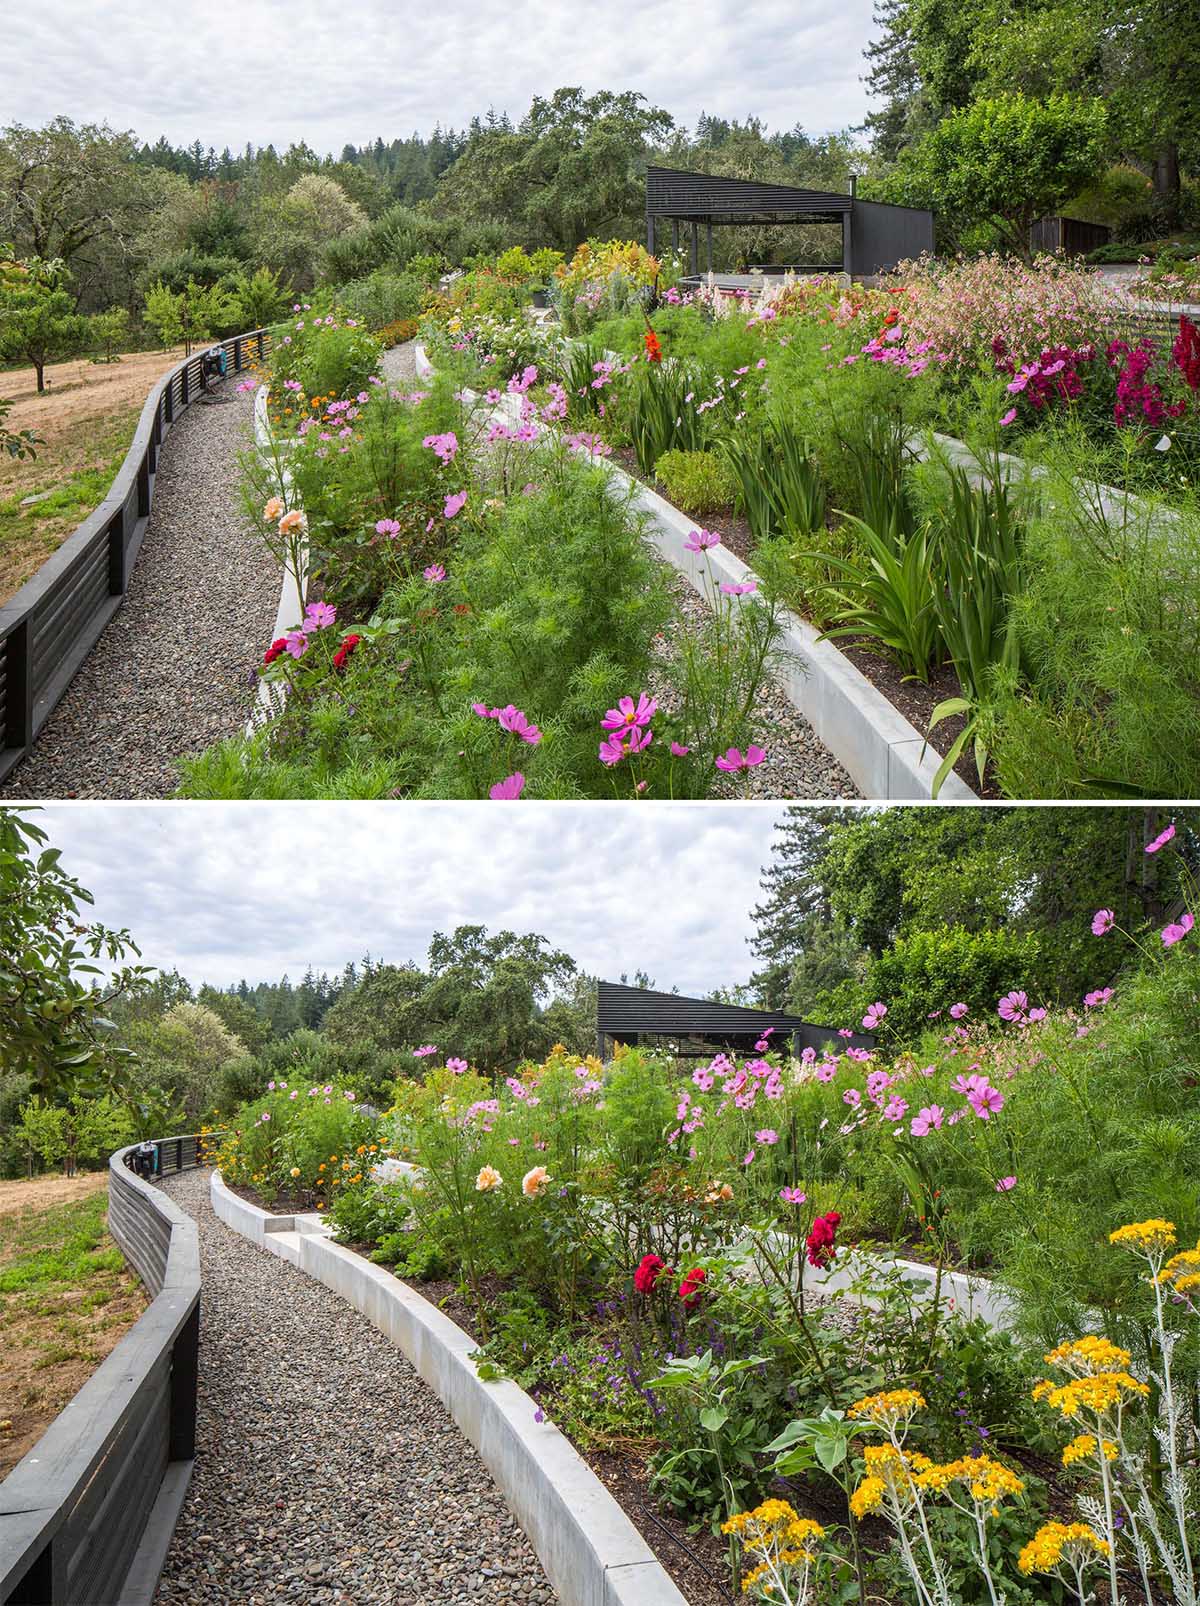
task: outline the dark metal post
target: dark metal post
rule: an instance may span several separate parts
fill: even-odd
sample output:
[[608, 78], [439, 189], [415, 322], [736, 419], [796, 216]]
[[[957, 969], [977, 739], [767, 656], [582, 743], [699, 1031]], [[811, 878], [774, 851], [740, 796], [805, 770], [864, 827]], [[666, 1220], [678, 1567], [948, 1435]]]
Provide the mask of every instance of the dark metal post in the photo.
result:
[[[107, 532], [108, 552], [108, 590], [110, 596], [122, 596], [126, 588], [126, 573], [125, 506], [123, 505], [110, 521]], [[140, 507], [142, 498], [139, 473], [138, 502]]]
[[151, 498], [150, 475], [151, 467], [148, 448], [140, 463], [137, 472], [137, 508], [139, 518], [148, 517], [151, 509]]
[[699, 270], [699, 235], [698, 222], [693, 220], [691, 224], [690, 247], [690, 271], [692, 276], [698, 276]]
[[175, 1170], [180, 1172], [183, 1168], [183, 1140], [181, 1136], [176, 1141]]
[[240, 372], [243, 366], [242, 343], [241, 336], [235, 338], [234, 343], [234, 372]]
[[189, 402], [189, 366], [186, 362], [180, 373], [180, 399], [181, 409], [186, 409]]
[[170, 1388], [168, 1459], [174, 1461], [195, 1459], [199, 1324], [200, 1309], [198, 1300], [185, 1325], [176, 1339], [172, 1349]]
[[646, 218], [646, 248], [649, 255], [654, 256], [655, 240], [655, 220], [652, 214], [647, 211]]
[[22, 1606], [67, 1606], [66, 1553], [65, 1532], [60, 1531], [35, 1558], [9, 1600]]
[[710, 219], [706, 225], [706, 243], [707, 271], [711, 275], [713, 271], [713, 226]]
[[8, 636], [5, 645], [5, 746], [12, 748], [31, 748], [33, 741], [33, 632], [31, 617], [27, 614]]
[[168, 384], [164, 393], [164, 417], [166, 425], [170, 426], [174, 419], [174, 381], [173, 376]]
[[842, 242], [843, 272], [852, 279], [852, 209], [842, 214]]
[[257, 334], [257, 352], [260, 362], [263, 358], [264, 354], [264, 336], [261, 330]]

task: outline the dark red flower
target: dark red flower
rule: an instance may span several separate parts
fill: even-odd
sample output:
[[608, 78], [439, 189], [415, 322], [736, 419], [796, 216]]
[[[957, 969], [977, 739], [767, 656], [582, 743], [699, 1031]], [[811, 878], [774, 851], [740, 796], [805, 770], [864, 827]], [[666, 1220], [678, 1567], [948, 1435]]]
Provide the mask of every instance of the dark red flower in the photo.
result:
[[650, 1294], [659, 1280], [664, 1274], [669, 1274], [670, 1270], [658, 1255], [648, 1254], [643, 1257], [634, 1273], [633, 1283], [639, 1293]]
[[270, 665], [285, 651], [287, 643], [285, 638], [277, 638], [264, 653], [263, 660], [265, 665]]
[[707, 1276], [704, 1268], [694, 1268], [685, 1275], [680, 1284], [679, 1291], [679, 1296], [686, 1305], [693, 1305]]
[[338, 650], [334, 653], [333, 662], [336, 669], [343, 670], [349, 658], [360, 643], [361, 637], [356, 634], [349, 634], [343, 640]]
[[822, 1269], [828, 1267], [836, 1256], [835, 1237], [841, 1219], [839, 1211], [831, 1211], [815, 1219], [806, 1241], [809, 1264]]

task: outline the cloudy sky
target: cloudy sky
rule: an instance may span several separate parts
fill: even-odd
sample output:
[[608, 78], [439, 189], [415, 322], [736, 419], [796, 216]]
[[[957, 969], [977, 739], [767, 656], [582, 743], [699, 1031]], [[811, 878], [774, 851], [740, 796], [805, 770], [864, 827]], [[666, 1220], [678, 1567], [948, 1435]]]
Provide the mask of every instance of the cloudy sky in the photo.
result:
[[365, 953], [393, 962], [423, 961], [431, 933], [465, 923], [539, 934], [570, 953], [586, 971], [611, 979], [643, 967], [660, 987], [697, 995], [747, 979], [754, 962], [746, 945], [759, 878], [781, 810], [778, 805], [666, 804], [638, 807], [623, 803], [499, 808], [486, 804], [129, 804], [47, 805], [33, 815], [63, 854], [64, 867], [95, 895], [94, 916], [110, 926], [129, 928], [149, 964], [181, 970], [194, 984], [300, 977], [308, 965], [333, 972]]
[[443, 126], [460, 126], [490, 105], [519, 118], [534, 96], [564, 85], [639, 91], [690, 126], [702, 110], [725, 116], [760, 115], [771, 127], [823, 132], [861, 122], [867, 109], [861, 52], [872, 31], [872, 0], [759, 0], [750, 8], [734, 0], [646, 0], [635, 6], [566, 5], [559, 0], [447, 0], [434, 6], [362, 0], [350, 7], [314, 0], [117, 0], [46, 0], [22, 10], [21, 26], [7, 28], [0, 72], [0, 124], [17, 121], [36, 126], [57, 113], [134, 129], [142, 138], [231, 147], [305, 140], [320, 152]]

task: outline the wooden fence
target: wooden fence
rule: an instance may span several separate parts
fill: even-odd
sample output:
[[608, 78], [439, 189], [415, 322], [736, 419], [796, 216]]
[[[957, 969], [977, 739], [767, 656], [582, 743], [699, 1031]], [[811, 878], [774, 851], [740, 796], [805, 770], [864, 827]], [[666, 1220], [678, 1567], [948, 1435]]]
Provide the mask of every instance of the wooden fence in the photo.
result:
[[[146, 399], [132, 444], [104, 500], [0, 611], [0, 783], [31, 750], [37, 736], [96, 641], [122, 603], [149, 518], [160, 449], [175, 420], [203, 393], [201, 350], [165, 374]], [[261, 328], [217, 343], [227, 352], [227, 373], [238, 374], [269, 351], [270, 331]]]
[[[187, 1485], [195, 1452], [200, 1277], [197, 1226], [173, 1201], [125, 1166], [126, 1148], [111, 1157], [109, 1173], [109, 1229], [128, 1262], [137, 1270], [153, 1299], [146, 1311], [0, 1486], [0, 1606], [148, 1606]], [[191, 1135], [163, 1140], [155, 1146], [160, 1175], [198, 1165], [199, 1139]]]

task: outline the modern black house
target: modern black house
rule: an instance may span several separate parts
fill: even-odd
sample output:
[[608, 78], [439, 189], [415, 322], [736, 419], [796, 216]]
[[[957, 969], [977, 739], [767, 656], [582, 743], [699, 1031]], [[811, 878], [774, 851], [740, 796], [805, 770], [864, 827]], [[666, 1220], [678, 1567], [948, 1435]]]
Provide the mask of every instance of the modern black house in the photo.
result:
[[771, 1041], [774, 1048], [800, 1055], [805, 1047], [843, 1049], [848, 1045], [873, 1048], [874, 1036], [859, 1031], [844, 1039], [836, 1027], [820, 1026], [788, 1013], [734, 1006], [638, 987], [601, 981], [598, 985], [597, 1051], [603, 1059], [611, 1043], [668, 1047], [680, 1058], [709, 1058], [718, 1048], [743, 1053], [751, 1051], [766, 1029], [772, 1032]]
[[[658, 221], [670, 221], [673, 249], [679, 248], [681, 223], [690, 230], [690, 267], [693, 278], [700, 275], [699, 226], [705, 229], [707, 272], [712, 273], [712, 228], [722, 225], [840, 223], [842, 240], [841, 262], [821, 265], [826, 270], [861, 277], [892, 271], [899, 263], [934, 249], [934, 216], [931, 211], [858, 199], [853, 178], [850, 193], [823, 192], [786, 185], [761, 183], [654, 166], [647, 167], [646, 240], [648, 251], [656, 255]], [[737, 288], [748, 281], [740, 275], [719, 275], [716, 283]]]

